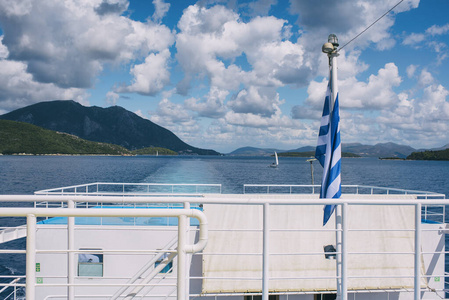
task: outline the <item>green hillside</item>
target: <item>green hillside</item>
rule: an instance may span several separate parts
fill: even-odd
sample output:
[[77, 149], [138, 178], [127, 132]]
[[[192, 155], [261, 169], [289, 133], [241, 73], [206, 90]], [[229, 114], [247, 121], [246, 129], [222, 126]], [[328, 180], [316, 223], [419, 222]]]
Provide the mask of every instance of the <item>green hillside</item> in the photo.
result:
[[449, 160], [449, 147], [448, 149], [435, 151], [430, 150], [428, 151], [418, 152], [414, 152], [406, 158], [412, 160]]
[[73, 135], [66, 134], [44, 129], [27, 123], [5, 120], [0, 120], [0, 153], [5, 154], [17, 154], [21, 153], [30, 154], [95, 154], [118, 155], [127, 155], [132, 152], [120, 146], [109, 144], [87, 141]]

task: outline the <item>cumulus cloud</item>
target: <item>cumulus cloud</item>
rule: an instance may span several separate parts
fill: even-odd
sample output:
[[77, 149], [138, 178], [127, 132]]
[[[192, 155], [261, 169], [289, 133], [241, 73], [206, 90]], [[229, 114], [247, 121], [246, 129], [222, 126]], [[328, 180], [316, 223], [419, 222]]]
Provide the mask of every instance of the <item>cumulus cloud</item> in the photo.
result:
[[164, 0], [153, 0], [153, 3], [155, 7], [155, 9], [154, 13], [152, 17], [153, 21], [157, 23], [160, 23], [169, 10], [170, 6], [170, 3], [165, 3]]
[[186, 110], [182, 104], [173, 103], [169, 99], [165, 98], [159, 102], [156, 111], [149, 113], [151, 121], [172, 131], [172, 132], [176, 132], [177, 136], [183, 140], [189, 143], [193, 140], [193, 136], [196, 136], [202, 132], [201, 127], [197, 121], [191, 113]]
[[252, 86], [247, 89], [244, 89], [238, 92], [234, 98], [228, 102], [228, 106], [236, 113], [250, 113], [254, 115], [258, 115], [262, 117], [269, 117], [279, 111], [279, 107], [283, 102], [279, 100], [279, 94], [272, 89], [258, 89]]
[[[49, 99], [43, 99], [41, 91], [30, 90], [29, 102], [53, 99], [60, 99], [61, 91], [65, 90], [67, 94], [79, 99], [81, 94], [80, 89], [92, 88], [96, 78], [106, 64], [120, 65], [135, 62], [130, 74], [136, 77], [128, 89], [145, 94], [153, 94], [162, 89], [161, 85], [168, 83], [167, 49], [174, 43], [174, 35], [165, 25], [156, 24], [150, 21], [144, 23], [132, 20], [121, 15], [127, 10], [129, 4], [128, 0], [94, 0], [90, 1], [74, 0], [63, 1], [53, 0], [44, 1], [24, 0], [22, 1], [0, 1], [0, 20], [4, 34], [0, 46], [0, 56], [21, 64], [23, 74], [29, 74], [28, 81], [31, 87], [45, 86]], [[157, 80], [153, 77], [144, 82], [141, 75], [148, 74], [148, 67], [159, 67], [156, 73], [161, 77]], [[11, 100], [16, 92], [8, 89], [9, 97]]]
[[160, 51], [173, 44], [173, 38], [169, 29], [164, 26], [149, 23], [145, 24], [120, 16], [123, 11], [128, 6], [128, 1], [86, 1], [76, 0], [64, 1], [50, 0], [45, 2], [29, 1], [28, 9], [15, 14], [8, 13], [5, 2], [0, 3], [0, 19], [4, 25], [3, 28], [5, 37], [3, 41], [10, 51], [9, 59], [23, 62], [27, 64], [27, 70], [36, 81], [44, 83], [53, 83], [62, 88], [87, 88], [92, 87], [93, 80], [103, 68], [105, 62], [118, 63], [136, 59], [153, 51]]
[[[371, 75], [366, 82], [358, 81], [355, 76], [351, 76], [338, 81], [340, 100], [340, 107], [343, 109], [360, 109], [381, 110], [394, 104], [398, 101], [398, 96], [394, 91], [394, 87], [399, 86], [402, 80], [397, 67], [394, 63], [387, 63], [385, 67], [379, 70], [377, 75]], [[324, 78], [321, 82], [312, 81], [307, 89], [308, 97], [304, 105], [298, 105], [293, 107], [291, 113], [293, 119], [313, 119], [318, 120], [321, 115], [324, 98], [328, 83], [328, 78]]]
[[408, 78], [412, 78], [414, 75], [417, 69], [417, 66], [412, 64], [407, 67], [406, 71]]
[[159, 53], [153, 53], [147, 56], [144, 63], [133, 66], [130, 72], [133, 76], [134, 79], [132, 84], [128, 86], [124, 86], [117, 89], [117, 92], [122, 93], [132, 93], [134, 92], [145, 95], [154, 95], [160, 92], [170, 81], [170, 74], [168, 70], [168, 61], [170, 57], [170, 53], [167, 48]]
[[[286, 21], [272, 17], [256, 17], [246, 23], [240, 20], [239, 15], [223, 6], [216, 6], [209, 8], [194, 5], [187, 8], [178, 24], [179, 32], [176, 39], [177, 52], [176, 57], [186, 74], [186, 78], [191, 79], [193, 74], [200, 74], [208, 78], [212, 86], [222, 89], [235, 90], [239, 89], [242, 84], [246, 86], [254, 85], [261, 86], [281, 86], [295, 81], [294, 76], [304, 69], [303, 54], [302, 46], [293, 43], [287, 40], [282, 40], [282, 33]], [[232, 61], [242, 56], [244, 54], [250, 68], [246, 71], [234, 63], [228, 64], [227, 61]], [[182, 82], [184, 87], [189, 86], [186, 82]]]
[[264, 15], [262, 16], [268, 15], [269, 12], [272, 6], [276, 5], [279, 2], [276, 0], [259, 0], [252, 2], [248, 3], [248, 6], [250, 10], [252, 15]]
[[117, 102], [120, 97], [120, 95], [114, 92], [110, 91], [106, 94], [106, 101], [108, 104], [113, 106], [117, 104]]
[[[217, 5], [210, 8], [198, 5], [192, 5], [186, 9], [178, 24], [180, 31], [176, 36], [177, 60], [184, 71], [185, 77], [178, 84], [177, 88], [180, 93], [186, 94], [191, 86], [190, 81], [199, 77], [205, 78], [211, 86], [205, 99], [189, 98], [185, 103], [185, 107], [196, 112], [201, 116], [220, 118], [226, 113], [226, 109], [230, 109], [238, 115], [259, 116], [253, 119], [270, 117], [278, 111], [281, 102], [275, 88], [291, 84], [302, 86], [306, 85], [316, 68], [305, 62], [303, 46], [286, 39], [285, 31], [290, 29], [285, 20], [270, 17], [255, 17], [246, 22], [242, 21], [237, 13], [223, 6]], [[235, 61], [243, 58], [246, 63], [237, 65]], [[268, 6], [273, 2], [259, 3]]]
[[229, 92], [225, 90], [221, 90], [215, 87], [212, 87], [206, 97], [205, 102], [195, 98], [190, 98], [186, 100], [184, 104], [187, 109], [197, 112], [199, 116], [213, 118], [220, 117], [224, 115], [226, 111], [224, 104], [226, 98]]
[[34, 81], [32, 75], [26, 71], [26, 65], [21, 62], [10, 61], [0, 59], [0, 90], [2, 91], [0, 94], [0, 102], [3, 109], [9, 111], [41, 101], [57, 99], [66, 100], [72, 99], [85, 105], [89, 104], [88, 99], [88, 95], [85, 90], [76, 88], [62, 89], [50, 83], [41, 83]]
[[101, 2], [101, 4], [94, 8], [95, 12], [100, 15], [115, 14], [119, 14], [119, 15], [126, 11], [128, 8], [129, 4], [128, 0], [103, 0], [103, 2]]
[[434, 25], [432, 26], [426, 30], [426, 33], [432, 35], [432, 36], [439, 35], [447, 34], [449, 31], [449, 24], [446, 24], [442, 26]]
[[449, 135], [447, 133], [449, 129], [449, 103], [447, 100], [449, 91], [441, 85], [436, 84], [432, 84], [423, 89], [422, 96], [410, 99], [407, 94], [400, 94], [400, 100], [396, 106], [392, 107], [388, 110], [384, 110], [380, 116], [376, 120], [384, 130], [386, 136], [391, 132], [399, 133], [398, 136], [390, 136], [390, 137], [407, 144], [407, 140], [413, 140], [418, 139], [423, 144], [429, 143], [434, 145], [444, 144]]
[[418, 80], [418, 84], [421, 86], [426, 86], [431, 85], [434, 81], [434, 79], [431, 73], [426, 70], [422, 70], [419, 76]]
[[434, 25], [426, 29], [424, 33], [412, 33], [406, 36], [403, 41], [403, 45], [409, 45], [415, 47], [415, 48], [426, 47], [437, 53], [437, 65], [440, 65], [447, 57], [447, 51], [448, 45], [443, 42], [435, 40], [438, 36], [448, 34], [449, 32], [449, 23], [442, 26]]
[[3, 38], [3, 35], [1, 35], [0, 38], [0, 60], [6, 59], [8, 56], [9, 52], [6, 46], [5, 45], [4, 46], [2, 42]]
[[[299, 25], [304, 27], [305, 31], [300, 40], [305, 43], [308, 50], [316, 49], [323, 44], [323, 36], [327, 36], [329, 28], [332, 28], [334, 33], [338, 35], [341, 45], [350, 40], [369, 26], [378, 18], [396, 4], [396, 1], [371, 1], [367, 0], [355, 1], [337, 1], [327, 0], [323, 1], [303, 0], [291, 0], [291, 5], [290, 9], [291, 13], [299, 15], [298, 21]], [[359, 48], [363, 48], [374, 42], [378, 49], [383, 50], [391, 48], [395, 42], [389, 30], [393, 25], [395, 14], [418, 7], [419, 0], [405, 1], [392, 12], [383, 18], [355, 41], [347, 46], [348, 49]]]
[[403, 40], [403, 44], [406, 45], [410, 45], [415, 46], [419, 43], [425, 40], [426, 38], [427, 37], [423, 34], [420, 34], [412, 33]]

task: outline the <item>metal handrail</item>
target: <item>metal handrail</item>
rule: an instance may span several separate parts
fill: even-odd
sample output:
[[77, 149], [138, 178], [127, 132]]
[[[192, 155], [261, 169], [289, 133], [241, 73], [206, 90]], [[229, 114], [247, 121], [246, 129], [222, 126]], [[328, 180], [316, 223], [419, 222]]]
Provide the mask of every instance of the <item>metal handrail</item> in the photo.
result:
[[[146, 191], [139, 191], [132, 194], [136, 196], [151, 194], [163, 194], [167, 195], [178, 194], [194, 194], [203, 193], [209, 194], [213, 192], [201, 191], [199, 189], [209, 188], [216, 189], [216, 193], [221, 193], [222, 189], [221, 184], [200, 184], [180, 183], [176, 184], [166, 183], [115, 183], [98, 182], [86, 184], [49, 189], [42, 190], [34, 192], [37, 195], [48, 195], [52, 194], [59, 195], [93, 195], [91, 194], [100, 195], [130, 195], [136, 188], [146, 187]], [[195, 188], [194, 192], [185, 193], [175, 193], [175, 188]], [[150, 187], [169, 188], [170, 192], [160, 193], [162, 192], [150, 192]], [[102, 187], [120, 187], [120, 192], [116, 191], [101, 191]], [[90, 190], [91, 187], [94, 187], [93, 191]]]

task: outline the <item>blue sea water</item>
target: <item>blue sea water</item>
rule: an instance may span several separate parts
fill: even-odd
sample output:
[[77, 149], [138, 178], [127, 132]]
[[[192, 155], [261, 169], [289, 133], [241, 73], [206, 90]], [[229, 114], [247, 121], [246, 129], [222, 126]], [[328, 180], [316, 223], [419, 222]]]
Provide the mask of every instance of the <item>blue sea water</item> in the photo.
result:
[[[289, 158], [279, 157], [279, 168], [268, 168], [275, 158], [269, 157], [220, 157], [198, 156], [144, 156], [126, 157], [104, 156], [0, 156], [0, 194], [31, 194], [37, 190], [95, 182], [201, 183], [222, 184], [222, 193], [243, 193], [243, 184], [310, 184], [312, 181], [310, 164], [306, 158]], [[410, 161], [380, 160], [373, 158], [342, 158], [342, 184], [355, 184], [430, 191], [445, 194], [449, 199], [449, 161]], [[24, 255], [12, 255], [6, 259], [0, 257], [0, 274], [24, 274]], [[24, 224], [24, 220], [16, 218], [3, 219], [1, 226], [15, 226]], [[24, 248], [25, 243], [23, 239], [5, 244], [0, 244], [0, 248]], [[322, 167], [315, 161], [313, 167], [315, 184], [320, 184]]]
[[[37, 190], [95, 182], [131, 182], [180, 183], [218, 183], [223, 185], [223, 193], [242, 193], [244, 184], [311, 184], [310, 163], [304, 158], [280, 158], [279, 168], [267, 168], [275, 160], [271, 157], [225, 157], [193, 156], [144, 156], [126, 157], [104, 156], [0, 156], [0, 194], [30, 194]], [[438, 192], [443, 193], [449, 198], [449, 161], [404, 161], [380, 160], [373, 158], [342, 158], [342, 184], [350, 184], [369, 185]], [[320, 184], [322, 167], [315, 161], [313, 164], [315, 184]]]

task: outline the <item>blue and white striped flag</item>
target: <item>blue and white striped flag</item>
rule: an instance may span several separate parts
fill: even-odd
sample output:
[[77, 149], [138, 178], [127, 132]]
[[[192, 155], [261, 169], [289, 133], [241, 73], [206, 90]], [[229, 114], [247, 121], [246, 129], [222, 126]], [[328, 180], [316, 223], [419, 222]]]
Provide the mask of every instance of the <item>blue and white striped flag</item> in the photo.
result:
[[[315, 156], [322, 166], [323, 168], [323, 174], [320, 193], [320, 198], [340, 198], [341, 194], [341, 152], [340, 129], [339, 123], [340, 123], [339, 109], [338, 92], [336, 91], [336, 96], [333, 109], [331, 111], [331, 86], [329, 82], [326, 94], [318, 139]], [[325, 225], [331, 216], [335, 208], [335, 205], [326, 205], [324, 211], [323, 226]]]

